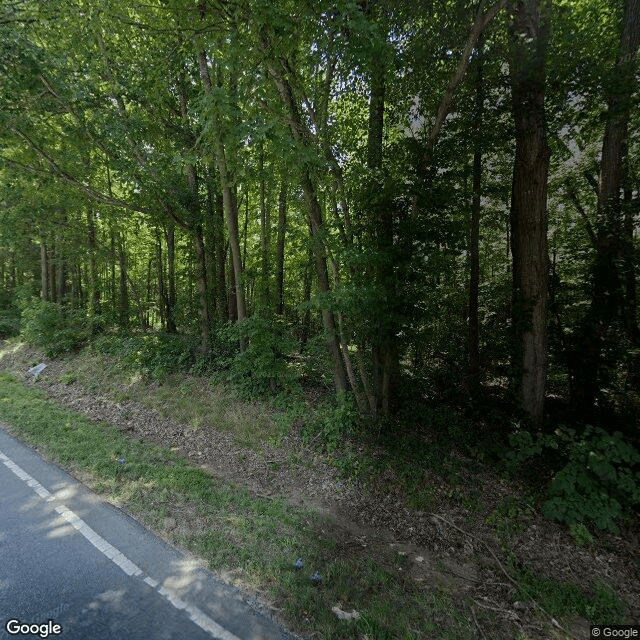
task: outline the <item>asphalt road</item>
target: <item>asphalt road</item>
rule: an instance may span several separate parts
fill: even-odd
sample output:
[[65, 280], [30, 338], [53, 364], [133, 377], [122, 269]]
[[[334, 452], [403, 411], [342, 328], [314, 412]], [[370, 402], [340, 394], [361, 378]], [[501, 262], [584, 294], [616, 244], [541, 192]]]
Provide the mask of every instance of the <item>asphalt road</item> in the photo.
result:
[[282, 640], [290, 638], [275, 622], [256, 611], [238, 590], [220, 582], [193, 559], [155, 536], [136, 521], [89, 491], [68, 474], [10, 435], [0, 426], [0, 638], [59, 638], [63, 640], [212, 640]]

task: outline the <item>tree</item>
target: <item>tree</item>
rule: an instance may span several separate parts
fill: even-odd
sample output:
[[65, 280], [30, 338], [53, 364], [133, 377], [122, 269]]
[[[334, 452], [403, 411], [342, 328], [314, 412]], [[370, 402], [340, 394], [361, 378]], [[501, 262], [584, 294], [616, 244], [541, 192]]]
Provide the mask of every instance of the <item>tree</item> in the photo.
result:
[[547, 185], [550, 153], [547, 141], [544, 101], [545, 91], [545, 63], [548, 29], [548, 4], [543, 0], [517, 0], [511, 32], [512, 48], [510, 67], [513, 113], [516, 135], [516, 152], [513, 173], [510, 220], [513, 263], [513, 316], [515, 365], [518, 373], [518, 391], [521, 407], [537, 426], [542, 422], [545, 394], [547, 359], [547, 300], [549, 264], [547, 244]]

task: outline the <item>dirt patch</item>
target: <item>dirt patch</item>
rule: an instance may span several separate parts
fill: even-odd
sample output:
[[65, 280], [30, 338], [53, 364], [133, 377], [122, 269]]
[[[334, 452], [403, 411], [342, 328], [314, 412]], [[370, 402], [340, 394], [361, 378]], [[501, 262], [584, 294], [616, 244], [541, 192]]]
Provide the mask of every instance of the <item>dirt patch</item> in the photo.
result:
[[[233, 434], [205, 425], [196, 428], [162, 416], [159, 412], [133, 401], [118, 402], [78, 384], [59, 382], [64, 373], [72, 381], [70, 361], [47, 360], [37, 351], [23, 349], [0, 359], [0, 365], [32, 385], [38, 386], [61, 405], [97, 421], [104, 421], [135, 437], [175, 448], [181, 455], [220, 478], [234, 482], [259, 496], [285, 498], [291, 505], [309, 507], [333, 518], [333, 537], [346, 548], [373, 555], [390, 569], [407, 575], [419, 585], [443, 587], [467, 603], [473, 613], [483, 608], [491, 610], [501, 622], [531, 638], [548, 638], [550, 618], [524, 599], [506, 570], [504, 556], [496, 530], [500, 523], [487, 524], [487, 515], [495, 511], [503, 497], [517, 497], [517, 489], [487, 472], [473, 477], [480, 490], [480, 509], [469, 510], [454, 502], [435, 486], [433, 511], [427, 512], [409, 508], [400, 488], [382, 478], [371, 484], [348, 481], [314, 452], [305, 448], [295, 434], [288, 435], [277, 449], [265, 442], [259, 451], [237, 445]], [[521, 564], [539, 575], [576, 584], [592, 592], [605, 580], [630, 604], [633, 619], [640, 620], [640, 560], [637, 528], [617, 536], [605, 535], [592, 548], [578, 548], [565, 529], [532, 514], [525, 521], [509, 547]], [[177, 508], [164, 521], [166, 535], [184, 534], [184, 523], [189, 521]], [[588, 623], [577, 619], [572, 629], [573, 638], [588, 637]], [[27, 371], [28, 366], [43, 361], [48, 365], [36, 381]], [[438, 476], [430, 476], [427, 481], [438, 484]]]

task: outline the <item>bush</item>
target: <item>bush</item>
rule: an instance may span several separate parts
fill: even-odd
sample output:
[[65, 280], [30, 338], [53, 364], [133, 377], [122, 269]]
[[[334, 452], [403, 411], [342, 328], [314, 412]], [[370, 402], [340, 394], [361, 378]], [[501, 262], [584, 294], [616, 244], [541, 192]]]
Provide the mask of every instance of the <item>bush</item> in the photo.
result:
[[623, 440], [620, 433], [609, 434], [600, 428], [587, 427], [582, 438], [571, 441], [568, 448], [568, 462], [554, 477], [548, 489], [549, 498], [543, 506], [543, 512], [546, 517], [570, 524], [591, 520], [598, 528], [617, 533], [619, 529], [616, 522], [630, 510], [640, 504], [640, 456], [633, 446]]
[[151, 333], [149, 334], [120, 336], [116, 335], [102, 336], [95, 340], [92, 345], [93, 350], [113, 357], [118, 361], [121, 368], [136, 371], [147, 377], [160, 382], [169, 374], [190, 371], [198, 362], [195, 354], [197, 343], [196, 339], [174, 334]]
[[346, 442], [349, 437], [354, 435], [358, 425], [359, 416], [353, 404], [349, 398], [344, 398], [342, 402], [336, 403], [332, 400], [324, 401], [317, 406], [307, 420], [301, 432], [302, 439], [305, 445], [317, 445], [330, 453], [340, 450], [344, 451]]
[[54, 303], [38, 299], [32, 299], [23, 306], [21, 318], [21, 337], [30, 344], [43, 348], [45, 355], [52, 358], [76, 349], [89, 339], [93, 332], [93, 326], [83, 310], [70, 308]]
[[[294, 342], [286, 336], [284, 329], [278, 324], [276, 319], [267, 319], [257, 315], [240, 322], [229, 325], [218, 331], [218, 338], [228, 347], [222, 351], [228, 353], [235, 349], [235, 354], [218, 360], [227, 370], [227, 380], [240, 392], [248, 396], [261, 396], [292, 391], [296, 388], [299, 382], [299, 376], [287, 356], [296, 349]], [[237, 350], [241, 343], [245, 344], [243, 350]]]
[[0, 312], [0, 339], [7, 339], [19, 335], [20, 331], [20, 323], [19, 316], [17, 313], [10, 311]]
[[598, 427], [587, 426], [581, 435], [577, 435], [574, 430], [558, 430], [553, 434], [539, 434], [535, 437], [526, 431], [517, 431], [510, 436], [511, 450], [506, 456], [512, 468], [534, 458], [551, 454], [561, 461], [546, 488], [546, 500], [541, 508], [545, 517], [570, 525], [591, 522], [601, 529], [617, 533], [619, 529], [617, 522], [640, 504], [640, 454], [632, 445], [625, 441], [619, 431], [611, 434]]

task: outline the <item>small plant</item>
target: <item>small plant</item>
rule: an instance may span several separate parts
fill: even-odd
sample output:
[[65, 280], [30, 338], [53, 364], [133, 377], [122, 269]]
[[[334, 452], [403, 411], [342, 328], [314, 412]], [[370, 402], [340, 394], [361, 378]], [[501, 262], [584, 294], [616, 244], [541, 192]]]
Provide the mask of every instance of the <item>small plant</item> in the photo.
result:
[[143, 376], [154, 381], [161, 382], [169, 375], [173, 373], [189, 371], [196, 361], [195, 353], [196, 349], [196, 340], [179, 335], [157, 333], [157, 334], [112, 336], [102, 336], [93, 341], [92, 348], [96, 352], [116, 358], [123, 370], [139, 372]]
[[16, 336], [20, 333], [20, 327], [19, 316], [12, 311], [0, 311], [0, 339], [7, 339]]
[[567, 463], [554, 477], [548, 489], [549, 498], [543, 506], [543, 512], [546, 517], [570, 524], [587, 521], [593, 522], [598, 528], [616, 533], [620, 530], [617, 521], [640, 503], [640, 456], [633, 446], [624, 441], [620, 433], [609, 434], [602, 429], [588, 426], [582, 437], [569, 442]]
[[338, 404], [328, 401], [323, 403], [318, 406], [305, 424], [301, 434], [304, 443], [308, 445], [315, 444], [320, 446], [330, 453], [345, 446], [346, 437], [353, 433], [358, 421], [358, 414], [350, 399], [346, 398]]
[[505, 457], [508, 468], [516, 469], [536, 459], [546, 462], [548, 469], [550, 460], [556, 470], [546, 488], [546, 500], [541, 508], [545, 517], [571, 525], [590, 522], [600, 529], [617, 533], [619, 529], [617, 522], [640, 503], [640, 455], [632, 445], [625, 441], [619, 432], [611, 434], [598, 427], [587, 426], [580, 436], [572, 429], [558, 429], [552, 434], [532, 434], [524, 430], [518, 430], [510, 436], [511, 449]]
[[67, 373], [63, 373], [59, 378], [59, 381], [64, 384], [69, 385], [74, 384], [77, 380], [77, 376], [74, 374], [70, 372], [65, 372]]
[[54, 357], [75, 350], [88, 340], [94, 331], [93, 323], [88, 319], [83, 310], [70, 308], [54, 303], [38, 299], [32, 299], [25, 302], [22, 309], [21, 326], [21, 336], [27, 342], [42, 348], [47, 357]]
[[230, 347], [242, 344], [242, 348], [231, 357], [223, 359], [228, 371], [227, 379], [243, 396], [266, 396], [293, 390], [298, 385], [298, 375], [288, 361], [287, 355], [294, 350], [293, 342], [288, 340], [283, 328], [273, 319], [270, 320], [257, 315], [240, 322], [227, 326], [218, 332], [218, 337]]
[[592, 544], [594, 542], [594, 538], [587, 528], [583, 523], [575, 523], [570, 526], [569, 530], [572, 537], [578, 546], [584, 546]]

